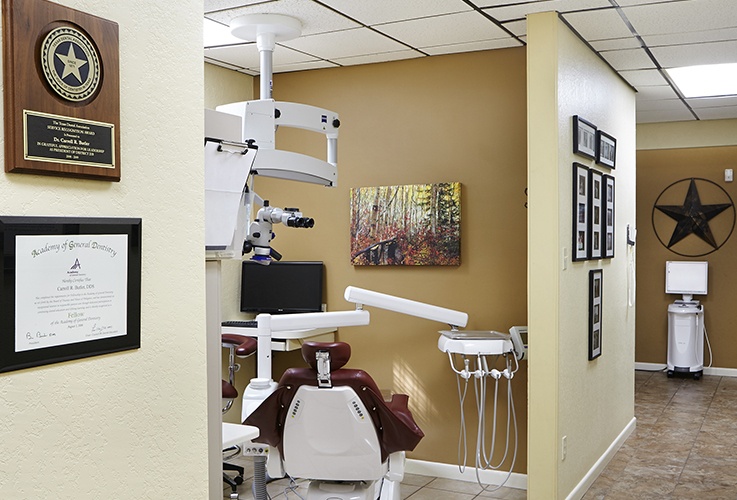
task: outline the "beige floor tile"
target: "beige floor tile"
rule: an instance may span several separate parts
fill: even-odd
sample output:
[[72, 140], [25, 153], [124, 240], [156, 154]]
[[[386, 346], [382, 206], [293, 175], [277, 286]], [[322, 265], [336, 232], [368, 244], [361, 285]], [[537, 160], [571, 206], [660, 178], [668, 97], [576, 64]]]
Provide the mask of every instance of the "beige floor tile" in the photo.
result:
[[432, 489], [424, 487], [408, 497], [408, 500], [471, 500], [476, 496], [472, 494], [457, 493], [449, 491]]
[[478, 483], [439, 478], [436, 478], [425, 486], [425, 489], [443, 490], [449, 492], [465, 493], [467, 494], [478, 495], [484, 488], [479, 485]]

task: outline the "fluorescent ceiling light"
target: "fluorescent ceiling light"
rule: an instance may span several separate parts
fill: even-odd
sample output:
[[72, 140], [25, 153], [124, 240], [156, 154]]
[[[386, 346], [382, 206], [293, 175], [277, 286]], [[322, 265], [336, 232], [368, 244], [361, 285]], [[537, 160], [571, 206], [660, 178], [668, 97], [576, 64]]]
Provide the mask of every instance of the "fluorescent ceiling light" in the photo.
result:
[[230, 34], [230, 30], [229, 26], [204, 18], [203, 23], [203, 40], [205, 48], [217, 46], [239, 44], [243, 44], [244, 41]]
[[737, 95], [737, 63], [705, 65], [666, 69], [668, 74], [684, 96], [687, 98], [708, 97]]

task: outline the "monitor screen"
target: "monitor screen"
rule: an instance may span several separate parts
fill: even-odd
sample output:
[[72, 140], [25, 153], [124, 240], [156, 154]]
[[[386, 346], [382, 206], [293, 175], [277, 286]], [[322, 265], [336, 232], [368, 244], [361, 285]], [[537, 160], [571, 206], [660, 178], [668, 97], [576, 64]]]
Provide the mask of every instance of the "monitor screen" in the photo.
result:
[[241, 311], [252, 313], [268, 313], [272, 314], [318, 312], [322, 310], [323, 262], [273, 262], [269, 265], [263, 265], [253, 261], [244, 261], [242, 267], [241, 294]]
[[696, 261], [666, 261], [666, 293], [671, 294], [706, 295], [708, 282], [708, 262]]

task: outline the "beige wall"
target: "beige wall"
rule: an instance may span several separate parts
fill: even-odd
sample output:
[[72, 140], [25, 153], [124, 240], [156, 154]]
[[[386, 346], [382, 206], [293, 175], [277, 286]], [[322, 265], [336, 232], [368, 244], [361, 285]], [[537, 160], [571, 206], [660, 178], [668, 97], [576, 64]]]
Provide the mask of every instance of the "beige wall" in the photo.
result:
[[[706, 326], [714, 358], [713, 367], [737, 368], [737, 349], [732, 336], [734, 322], [731, 312], [733, 305], [733, 284], [737, 278], [737, 265], [734, 260], [737, 244], [734, 233], [721, 248], [703, 257], [685, 257], [672, 252], [660, 243], [653, 228], [653, 207], [662, 191], [674, 182], [694, 177], [710, 180], [725, 190], [733, 200], [737, 199], [737, 185], [724, 181], [724, 169], [737, 167], [737, 146], [646, 150], [638, 151], [638, 242], [637, 333], [636, 358], [637, 362], [665, 363], [667, 356], [667, 306], [681, 296], [664, 294], [665, 262], [669, 260], [705, 260], [709, 262], [709, 295], [693, 297], [704, 304]], [[734, 227], [734, 210], [727, 210], [710, 221], [709, 225], [719, 244]], [[710, 251], [710, 247], [691, 234], [673, 249], [681, 253]], [[718, 189], [711, 189], [705, 184], [699, 184], [699, 193], [703, 204], [725, 203]], [[676, 199], [660, 200], [659, 204], [681, 204], [685, 195], [684, 189]], [[657, 213], [658, 227], [665, 231], [672, 230], [667, 222], [661, 226], [663, 216]], [[704, 363], [708, 365], [710, 356], [705, 348]]]
[[[528, 16], [528, 127], [530, 206], [528, 224], [529, 254], [529, 325], [530, 329], [529, 398], [528, 497], [532, 499], [565, 498], [570, 494], [633, 418], [634, 308], [627, 306], [627, 278], [629, 255], [625, 243], [626, 224], [635, 222], [635, 161], [634, 92], [600, 60], [552, 12]], [[617, 168], [610, 173], [616, 177], [615, 254], [614, 259], [571, 263], [571, 229], [572, 163], [577, 161], [593, 168], [595, 162], [571, 153], [572, 117], [577, 113], [617, 137]], [[588, 276], [591, 269], [603, 269], [602, 356], [592, 361], [588, 361]], [[561, 450], [564, 436], [568, 440], [566, 457]]]
[[[286, 181], [256, 178], [256, 192], [280, 206], [297, 206], [316, 221], [316, 227], [308, 231], [275, 226], [274, 246], [289, 260], [323, 260], [326, 265], [328, 310], [353, 309], [342, 297], [345, 286], [353, 285], [466, 311], [470, 314], [469, 328], [507, 330], [511, 325], [526, 323], [525, 148], [525, 49], [515, 49], [446, 56], [391, 63], [274, 75], [274, 99], [322, 106], [340, 113], [339, 164], [338, 187], [333, 189]], [[349, 191], [351, 187], [441, 182], [462, 182], [462, 222], [461, 265], [457, 267], [389, 268], [352, 267], [349, 256]], [[374, 309], [369, 327], [340, 329], [339, 337], [353, 345], [352, 366], [366, 369], [383, 389], [410, 394], [410, 407], [426, 436], [411, 457], [438, 462], [457, 464], [458, 426], [458, 400], [456, 384], [446, 356], [437, 349], [437, 331], [445, 325]], [[290, 149], [325, 158], [325, 140], [319, 135], [279, 130], [279, 148]], [[520, 449], [515, 470], [525, 472], [526, 420], [525, 364], [514, 380], [520, 436]], [[303, 364], [297, 353], [277, 353], [274, 357], [276, 378], [286, 367]], [[467, 411], [475, 415], [470, 396]], [[468, 419], [472, 430], [476, 419]]]
[[202, 140], [203, 76], [201, 60], [191, 54], [202, 54], [202, 3], [186, 0], [165, 13], [154, 3], [143, 1], [68, 0], [60, 3], [115, 21], [120, 27], [121, 179], [119, 183], [0, 173], [0, 214], [13, 215], [116, 216], [143, 218], [141, 349], [0, 374], [0, 497], [10, 499], [33, 498], [207, 498], [208, 490], [205, 366]]

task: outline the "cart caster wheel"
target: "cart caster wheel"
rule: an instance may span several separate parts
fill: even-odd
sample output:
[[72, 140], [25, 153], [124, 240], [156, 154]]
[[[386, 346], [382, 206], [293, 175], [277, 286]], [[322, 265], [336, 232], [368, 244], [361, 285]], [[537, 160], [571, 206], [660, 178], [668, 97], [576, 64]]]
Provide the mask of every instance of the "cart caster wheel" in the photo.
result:
[[668, 370], [667, 373], [667, 377], [669, 378], [673, 378], [674, 376], [674, 371], [672, 370]]
[[234, 482], [238, 485], [242, 485], [244, 481], [244, 478], [241, 476], [238, 476], [234, 477]]
[[235, 492], [234, 492], [230, 494], [230, 499], [235, 500], [239, 500], [239, 493]]
[[702, 373], [700, 372], [695, 372], [693, 376], [694, 380], [700, 380], [702, 375]]

